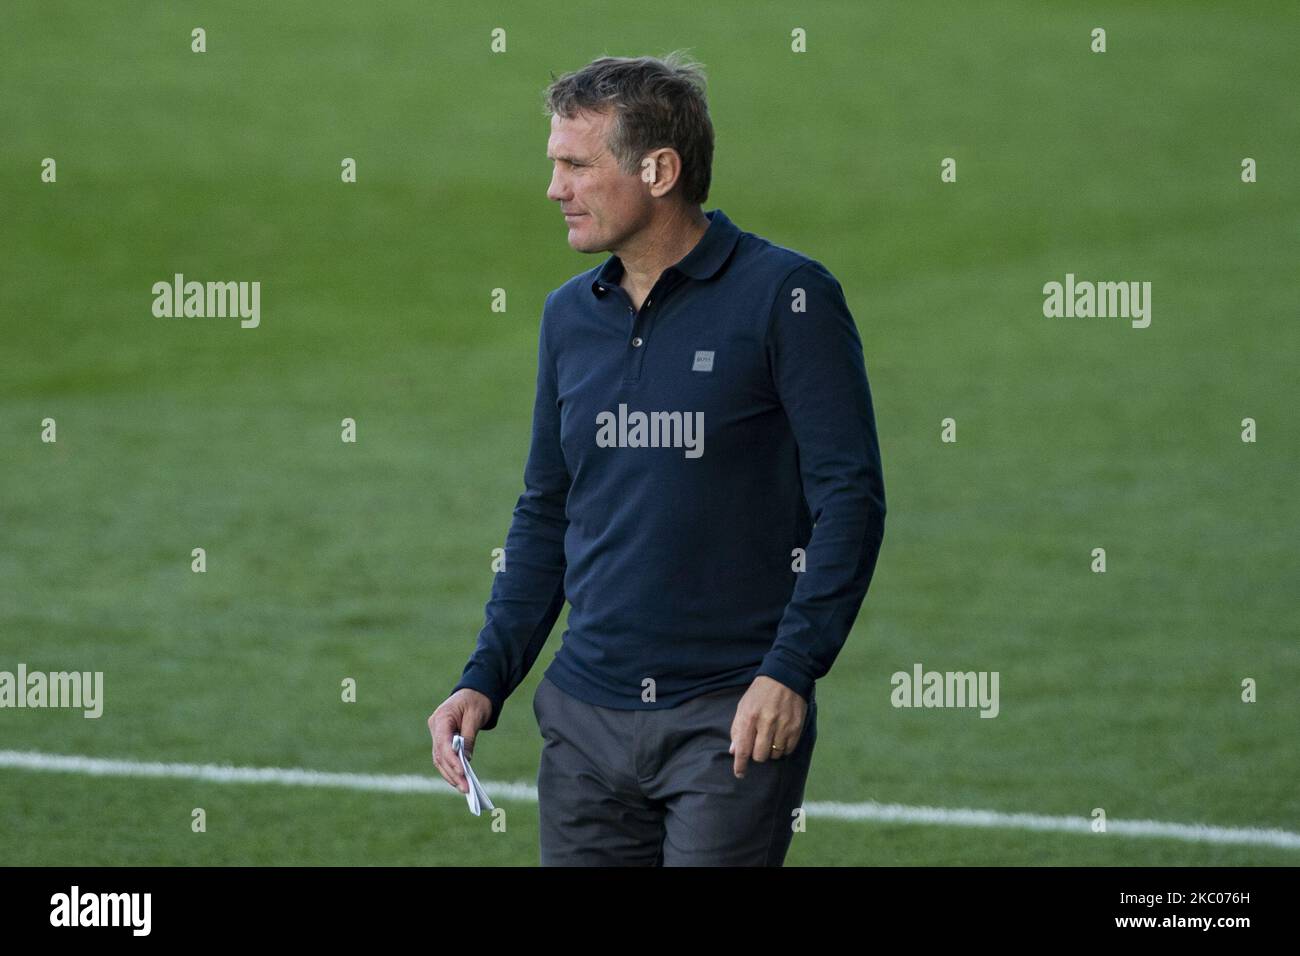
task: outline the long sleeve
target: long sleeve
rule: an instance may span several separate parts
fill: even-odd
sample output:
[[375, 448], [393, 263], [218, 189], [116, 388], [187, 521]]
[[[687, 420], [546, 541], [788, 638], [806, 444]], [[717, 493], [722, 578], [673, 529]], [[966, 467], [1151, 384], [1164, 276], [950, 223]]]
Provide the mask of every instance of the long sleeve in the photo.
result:
[[[779, 624], [777, 636], [758, 671], [809, 698], [815, 681], [827, 673], [845, 642], [867, 593], [883, 538], [886, 503], [876, 426], [860, 337], [838, 281], [818, 262], [812, 259], [795, 269], [783, 282], [773, 306], [767, 338], [768, 358], [774, 382], [797, 444], [803, 490], [814, 524], [806, 550], [806, 569], [797, 575], [795, 588]], [[798, 289], [803, 289], [803, 311], [799, 311]]]
[[546, 307], [539, 331], [537, 379], [530, 450], [524, 473], [525, 489], [515, 507], [505, 546], [505, 570], [495, 575], [477, 645], [452, 693], [468, 686], [490, 697], [494, 710], [482, 730], [490, 730], [497, 725], [504, 702], [523, 680], [545, 644], [565, 602], [565, 537], [568, 526], [566, 506], [571, 480], [562, 452], [555, 366], [547, 340]]

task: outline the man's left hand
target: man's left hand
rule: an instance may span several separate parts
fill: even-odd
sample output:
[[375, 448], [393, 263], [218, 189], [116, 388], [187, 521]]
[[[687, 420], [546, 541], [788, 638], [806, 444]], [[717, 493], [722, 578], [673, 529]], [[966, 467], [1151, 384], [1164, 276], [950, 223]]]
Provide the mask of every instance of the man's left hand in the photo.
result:
[[801, 695], [785, 685], [764, 675], [758, 675], [738, 704], [731, 730], [732, 745], [729, 751], [734, 755], [733, 773], [738, 777], [743, 777], [749, 760], [764, 762], [769, 759], [779, 759], [792, 751], [800, 739], [808, 706], [807, 702]]

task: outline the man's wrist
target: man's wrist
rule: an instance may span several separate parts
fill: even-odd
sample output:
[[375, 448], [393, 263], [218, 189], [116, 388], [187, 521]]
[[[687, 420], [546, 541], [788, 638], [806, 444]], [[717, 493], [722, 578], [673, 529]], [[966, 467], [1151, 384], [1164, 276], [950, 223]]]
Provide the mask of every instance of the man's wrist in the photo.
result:
[[786, 665], [782, 662], [769, 656], [764, 660], [755, 676], [765, 676], [782, 684], [802, 696], [806, 701], [810, 700], [815, 684], [815, 680], [807, 675]]

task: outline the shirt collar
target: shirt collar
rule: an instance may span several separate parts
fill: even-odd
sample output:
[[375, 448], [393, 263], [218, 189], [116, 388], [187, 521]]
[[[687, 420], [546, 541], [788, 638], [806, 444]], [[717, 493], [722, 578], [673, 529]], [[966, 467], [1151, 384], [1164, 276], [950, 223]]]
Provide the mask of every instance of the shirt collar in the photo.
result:
[[[706, 231], [691, 251], [677, 263], [669, 268], [691, 278], [706, 281], [717, 274], [732, 252], [740, 235], [740, 230], [720, 208], [705, 213], [710, 223]], [[624, 271], [621, 259], [616, 255], [611, 255], [601, 267], [592, 283], [592, 292], [598, 298], [611, 287], [618, 285]]]

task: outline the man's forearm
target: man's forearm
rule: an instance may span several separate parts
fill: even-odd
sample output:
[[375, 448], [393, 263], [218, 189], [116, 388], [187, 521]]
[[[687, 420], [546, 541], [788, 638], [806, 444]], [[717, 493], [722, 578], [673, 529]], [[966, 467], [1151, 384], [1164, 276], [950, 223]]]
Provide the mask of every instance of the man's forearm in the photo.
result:
[[565, 603], [563, 581], [565, 570], [563, 505], [559, 507], [560, 521], [556, 520], [553, 506], [547, 507], [526, 493], [520, 499], [506, 543], [506, 569], [496, 575], [476, 647], [453, 691], [468, 686], [483, 693], [493, 701], [492, 720], [481, 729], [493, 729], [505, 700], [526, 676], [546, 642]]

